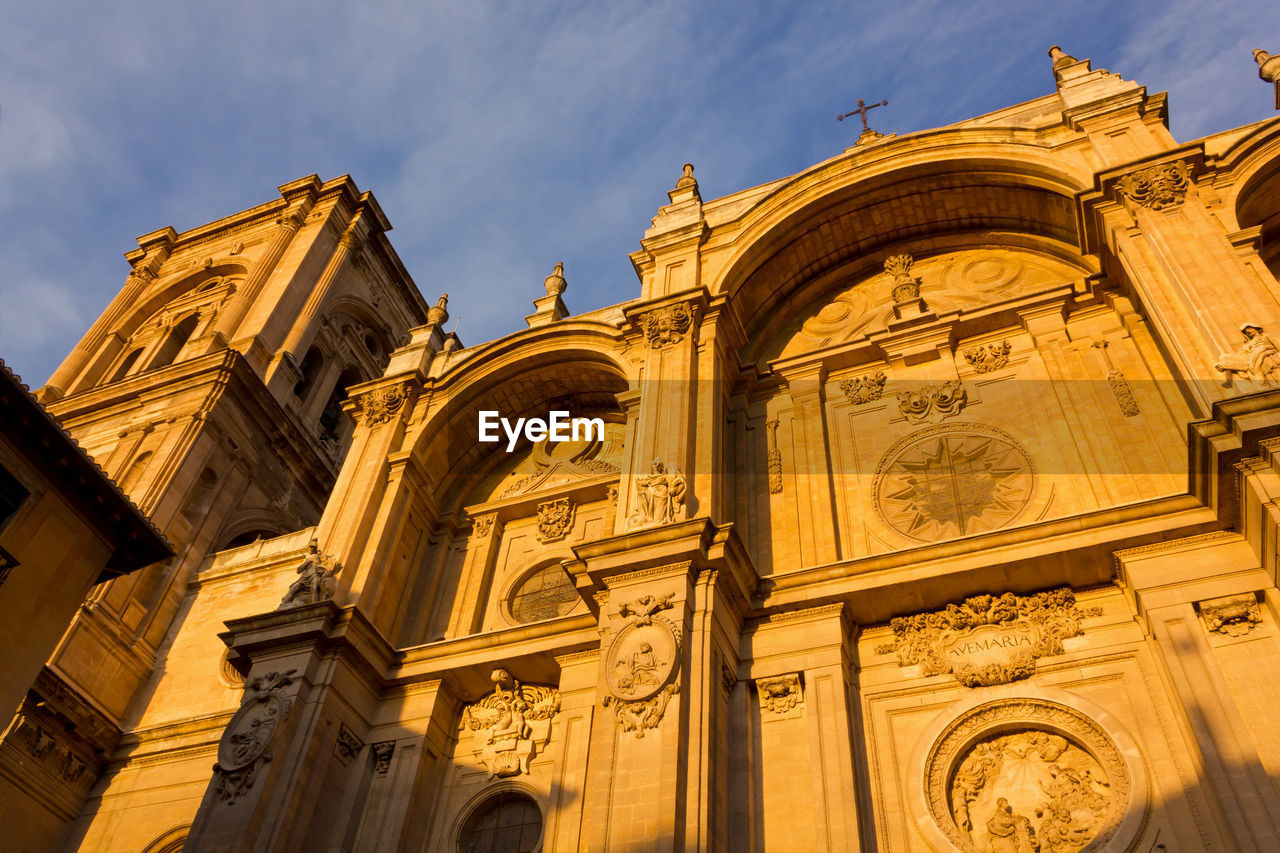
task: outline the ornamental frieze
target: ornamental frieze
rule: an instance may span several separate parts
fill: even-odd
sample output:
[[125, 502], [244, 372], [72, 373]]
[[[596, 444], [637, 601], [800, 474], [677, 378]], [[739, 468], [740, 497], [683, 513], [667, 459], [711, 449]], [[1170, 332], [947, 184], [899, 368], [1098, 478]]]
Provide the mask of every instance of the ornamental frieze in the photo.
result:
[[1117, 188], [1124, 197], [1141, 207], [1157, 211], [1181, 204], [1185, 199], [1188, 189], [1192, 185], [1190, 165], [1182, 160], [1142, 168], [1122, 176], [1117, 184]]
[[929, 676], [951, 673], [959, 684], [969, 687], [996, 685], [1028, 678], [1035, 672], [1037, 658], [1063, 653], [1063, 640], [1082, 634], [1081, 620], [1092, 613], [1078, 609], [1074, 593], [1070, 588], [1063, 587], [1030, 595], [1005, 594], [973, 596], [939, 610], [892, 619], [890, 624], [895, 636], [895, 648], [900, 666], [920, 666], [922, 674]]
[[610, 644], [605, 657], [605, 680], [609, 693], [603, 698], [603, 706], [611, 708], [622, 731], [634, 733], [637, 738], [643, 738], [646, 731], [658, 727], [672, 697], [679, 692], [679, 678], [682, 632], [680, 626], [658, 612], [671, 607], [672, 594], [657, 596], [647, 594], [620, 606], [618, 613], [628, 620]]
[[548, 744], [552, 720], [559, 711], [561, 699], [557, 690], [549, 686], [521, 684], [504, 669], [493, 669], [490, 680], [495, 684], [494, 692], [467, 706], [463, 716], [463, 727], [474, 732], [474, 754], [489, 771], [489, 779], [529, 774], [529, 762]]

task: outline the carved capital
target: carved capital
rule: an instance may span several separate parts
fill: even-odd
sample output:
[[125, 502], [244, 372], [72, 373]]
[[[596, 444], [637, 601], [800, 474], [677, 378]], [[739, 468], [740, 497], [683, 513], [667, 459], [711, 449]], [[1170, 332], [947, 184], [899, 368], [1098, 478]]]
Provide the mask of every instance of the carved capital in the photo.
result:
[[758, 693], [762, 717], [766, 719], [796, 716], [802, 708], [803, 700], [802, 678], [799, 672], [755, 679], [755, 685]]
[[472, 531], [472, 535], [478, 539], [483, 539], [487, 537], [491, 531], [494, 523], [495, 515], [488, 514], [474, 519]]
[[699, 317], [700, 310], [697, 306], [682, 302], [648, 311], [641, 315], [640, 320], [648, 346], [654, 349], [660, 349], [680, 343], [691, 329], [696, 327]]
[[1201, 601], [1198, 606], [1206, 627], [1209, 631], [1232, 637], [1240, 637], [1249, 634], [1262, 620], [1261, 609], [1254, 593], [1232, 596]]
[[350, 731], [345, 724], [341, 724], [335, 743], [334, 754], [343, 765], [348, 765], [358, 755], [364, 744], [355, 734]]
[[393, 385], [380, 389], [376, 389], [365, 393], [358, 398], [358, 404], [366, 426], [374, 426], [391, 421], [409, 400], [410, 394], [405, 385]]
[[1188, 190], [1192, 186], [1191, 165], [1184, 161], [1175, 161], [1138, 169], [1121, 177], [1116, 187], [1124, 198], [1141, 207], [1157, 211], [1181, 204], [1185, 200]]
[[379, 776], [384, 776], [388, 773], [396, 745], [396, 741], [392, 740], [372, 744], [371, 750], [374, 757], [374, 773]]

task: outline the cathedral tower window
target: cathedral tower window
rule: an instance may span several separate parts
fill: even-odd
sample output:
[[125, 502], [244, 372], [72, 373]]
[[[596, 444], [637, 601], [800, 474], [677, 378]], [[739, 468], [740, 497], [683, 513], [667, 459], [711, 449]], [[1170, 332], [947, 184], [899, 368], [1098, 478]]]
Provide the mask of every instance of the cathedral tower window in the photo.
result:
[[168, 366], [174, 362], [194, 332], [199, 319], [199, 314], [191, 314], [175, 326], [169, 333], [150, 365], [150, 369], [156, 369]]
[[124, 378], [135, 364], [144, 349], [140, 347], [134, 349], [124, 357], [119, 366], [111, 377], [109, 382], [115, 382]]

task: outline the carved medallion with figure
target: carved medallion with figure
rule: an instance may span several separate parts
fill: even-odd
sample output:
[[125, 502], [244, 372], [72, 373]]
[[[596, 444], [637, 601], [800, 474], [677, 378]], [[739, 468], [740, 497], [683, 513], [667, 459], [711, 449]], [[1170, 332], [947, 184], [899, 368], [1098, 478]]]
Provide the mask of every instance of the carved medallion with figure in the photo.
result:
[[1003, 527], [1019, 516], [1034, 495], [1035, 475], [1030, 458], [1014, 439], [994, 428], [978, 424], [957, 424], [932, 428], [913, 434], [893, 446], [883, 457], [876, 471], [873, 487], [873, 502], [884, 523], [902, 535], [921, 541], [935, 541], [974, 534]]
[[216, 790], [221, 801], [232, 803], [252, 788], [260, 764], [269, 760], [281, 726], [292, 704], [292, 697], [286, 690], [293, 682], [296, 669], [285, 672], [272, 672], [253, 678], [246, 687], [242, 704], [228, 723], [219, 742], [215, 768]]
[[643, 737], [646, 730], [657, 727], [671, 698], [679, 690], [677, 681], [681, 650], [681, 627], [658, 612], [671, 606], [672, 595], [656, 596], [647, 594], [620, 606], [618, 613], [628, 620], [609, 646], [606, 656], [606, 681], [610, 695], [605, 697], [604, 705], [612, 708], [622, 730]]

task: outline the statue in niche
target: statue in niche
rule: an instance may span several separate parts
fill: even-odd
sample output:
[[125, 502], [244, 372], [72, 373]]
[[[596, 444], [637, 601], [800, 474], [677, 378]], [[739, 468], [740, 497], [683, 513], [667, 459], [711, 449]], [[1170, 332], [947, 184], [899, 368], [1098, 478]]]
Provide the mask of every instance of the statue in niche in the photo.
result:
[[332, 557], [319, 552], [317, 539], [310, 540], [305, 558], [297, 570], [298, 578], [292, 583], [276, 610], [282, 610], [315, 603], [332, 599], [336, 590], [336, 575], [342, 566]]
[[684, 498], [687, 486], [684, 475], [677, 469], [668, 470], [664, 462], [654, 458], [648, 474], [637, 477], [637, 507], [631, 518], [631, 524], [658, 524], [667, 523], [678, 519], [684, 507]]
[[1280, 350], [1260, 325], [1253, 323], [1245, 323], [1239, 329], [1246, 340], [1237, 351], [1220, 355], [1214, 368], [1226, 374], [1228, 386], [1237, 372], [1249, 378], [1267, 385], [1280, 379]]

